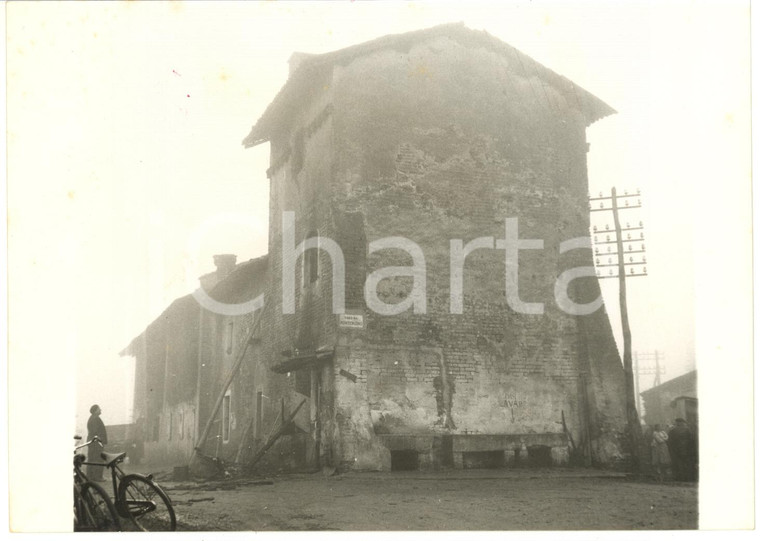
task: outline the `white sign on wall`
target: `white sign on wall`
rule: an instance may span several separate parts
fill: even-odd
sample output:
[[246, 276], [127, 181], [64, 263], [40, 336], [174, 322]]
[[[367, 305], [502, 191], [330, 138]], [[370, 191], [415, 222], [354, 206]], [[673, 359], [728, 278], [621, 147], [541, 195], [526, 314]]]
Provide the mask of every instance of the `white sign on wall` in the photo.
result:
[[339, 327], [346, 328], [353, 328], [364, 329], [364, 324], [363, 315], [357, 314], [339, 314]]

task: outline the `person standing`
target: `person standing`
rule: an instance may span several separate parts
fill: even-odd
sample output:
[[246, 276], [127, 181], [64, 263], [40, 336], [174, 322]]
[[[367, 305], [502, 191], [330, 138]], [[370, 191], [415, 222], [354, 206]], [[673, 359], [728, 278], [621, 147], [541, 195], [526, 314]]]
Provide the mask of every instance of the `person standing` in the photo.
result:
[[[88, 429], [87, 442], [97, 436], [104, 447], [107, 443], [107, 433], [106, 428], [100, 416], [102, 412], [99, 406], [96, 404], [90, 408], [91, 415], [87, 423], [87, 431]], [[88, 463], [103, 463], [101, 456], [104, 449], [95, 442], [88, 447]], [[87, 469], [87, 477], [93, 481], [102, 481], [104, 467], [96, 465], [88, 464]]]
[[694, 435], [686, 421], [682, 418], [676, 418], [676, 425], [668, 434], [669, 438], [668, 441], [673, 467], [674, 479], [678, 481], [691, 481], [695, 480], [696, 466], [696, 441]]
[[664, 481], [665, 471], [670, 463], [670, 455], [668, 447], [668, 433], [662, 429], [661, 425], [655, 424], [651, 443], [652, 461], [652, 465], [655, 471], [656, 477], [658, 482]]

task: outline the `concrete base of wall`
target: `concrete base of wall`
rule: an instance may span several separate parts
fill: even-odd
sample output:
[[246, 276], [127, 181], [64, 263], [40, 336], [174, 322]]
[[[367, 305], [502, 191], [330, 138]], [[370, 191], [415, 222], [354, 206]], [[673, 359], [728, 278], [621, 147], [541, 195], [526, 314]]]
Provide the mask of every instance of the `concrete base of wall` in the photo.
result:
[[386, 434], [376, 436], [390, 452], [390, 463], [382, 465], [381, 469], [392, 470], [394, 463], [400, 469], [410, 469], [412, 463], [420, 470], [429, 470], [447, 468], [461, 469], [472, 468], [491, 468], [524, 466], [544, 467], [565, 465], [569, 463], [568, 441], [565, 435], [560, 433], [547, 433], [543, 434], [516, 434], [504, 435], [480, 434], [424, 435], [402, 434]]

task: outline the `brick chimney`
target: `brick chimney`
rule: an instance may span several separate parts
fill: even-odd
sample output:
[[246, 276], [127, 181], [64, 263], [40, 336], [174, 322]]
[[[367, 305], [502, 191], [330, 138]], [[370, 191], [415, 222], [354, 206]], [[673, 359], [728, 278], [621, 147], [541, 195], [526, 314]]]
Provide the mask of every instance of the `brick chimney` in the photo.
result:
[[220, 281], [226, 278], [235, 268], [237, 256], [233, 254], [221, 254], [213, 256], [214, 263], [217, 269], [217, 279]]

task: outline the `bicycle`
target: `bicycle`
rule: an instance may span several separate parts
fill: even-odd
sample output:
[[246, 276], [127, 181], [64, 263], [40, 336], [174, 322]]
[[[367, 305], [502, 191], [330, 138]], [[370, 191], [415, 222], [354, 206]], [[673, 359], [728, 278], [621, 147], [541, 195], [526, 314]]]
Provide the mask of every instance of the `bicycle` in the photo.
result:
[[[115, 453], [102, 452], [100, 457], [106, 462], [98, 464], [111, 470], [111, 475], [114, 498], [114, 506], [119, 517], [127, 519], [129, 524], [142, 531], [176, 531], [176, 516], [170, 499], [164, 491], [153, 479], [153, 475], [131, 474], [125, 474], [119, 466], [127, 456], [127, 452]], [[95, 443], [103, 447], [102, 443], [97, 436], [87, 444]]]
[[176, 531], [176, 515], [170, 498], [153, 478], [152, 474], [146, 475], [134, 473], [126, 475], [119, 466], [127, 456], [127, 452], [115, 453], [102, 452], [101, 456], [105, 462], [105, 467], [111, 471], [112, 484], [115, 497], [115, 507], [120, 516], [129, 519], [132, 524], [142, 531]]
[[[81, 467], [85, 462], [85, 455], [76, 452], [82, 448], [87, 446], [92, 442], [88, 442], [75, 448], [74, 453], [74, 532], [89, 531], [120, 531], [120, 520], [114, 504], [104, 489], [95, 483], [88, 480]], [[78, 435], [75, 439], [81, 439]]]

